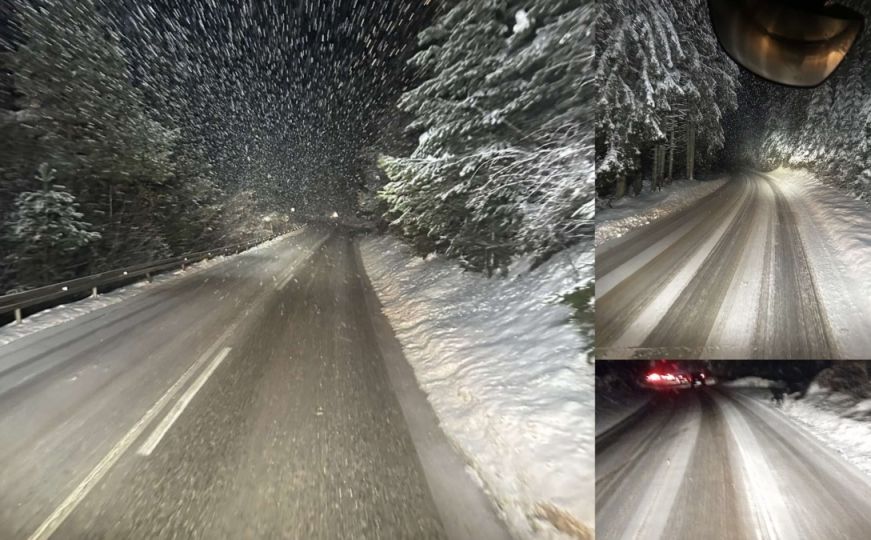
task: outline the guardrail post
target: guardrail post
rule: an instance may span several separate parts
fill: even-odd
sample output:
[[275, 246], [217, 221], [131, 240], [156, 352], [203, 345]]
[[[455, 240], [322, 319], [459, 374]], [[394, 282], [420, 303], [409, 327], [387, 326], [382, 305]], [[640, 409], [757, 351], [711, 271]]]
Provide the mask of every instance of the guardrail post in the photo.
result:
[[21, 308], [16, 308], [14, 311], [16, 323], [21, 323], [22, 321], [22, 312]]
[[146, 272], [147, 273], [145, 275], [147, 280], [150, 284], [153, 280], [152, 277], [151, 272]]
[[91, 298], [94, 298], [98, 296], [98, 291], [96, 286], [93, 286], [91, 292]]

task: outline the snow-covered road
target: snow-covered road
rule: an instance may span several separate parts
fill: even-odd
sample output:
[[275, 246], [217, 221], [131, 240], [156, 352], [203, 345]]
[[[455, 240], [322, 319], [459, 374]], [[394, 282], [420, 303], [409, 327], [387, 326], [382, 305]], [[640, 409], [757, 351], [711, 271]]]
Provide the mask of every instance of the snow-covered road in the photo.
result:
[[637, 424], [604, 447], [597, 447], [597, 538], [602, 539], [773, 539], [826, 538], [848, 540], [865, 540], [871, 527], [871, 479], [820, 442], [768, 402], [752, 397], [753, 390], [719, 388], [686, 392], [676, 396], [663, 396], [655, 401], [649, 414], [642, 416]]
[[871, 307], [860, 292], [864, 290], [852, 273], [850, 259], [837, 247], [829, 221], [829, 202], [812, 199], [801, 183], [786, 176], [744, 172], [695, 204], [600, 245], [596, 253], [596, 331], [598, 359], [661, 356], [689, 358], [862, 358], [871, 348]]
[[[398, 364], [407, 364], [387, 322], [368, 283], [353, 239], [342, 228], [320, 226], [149, 288], [136, 295], [0, 345], [0, 539], [11, 538], [500, 538], [509, 537], [487, 499], [427, 412], [425, 397], [414, 398], [415, 379], [393, 376]], [[435, 485], [452, 487], [451, 492], [437, 491]]]

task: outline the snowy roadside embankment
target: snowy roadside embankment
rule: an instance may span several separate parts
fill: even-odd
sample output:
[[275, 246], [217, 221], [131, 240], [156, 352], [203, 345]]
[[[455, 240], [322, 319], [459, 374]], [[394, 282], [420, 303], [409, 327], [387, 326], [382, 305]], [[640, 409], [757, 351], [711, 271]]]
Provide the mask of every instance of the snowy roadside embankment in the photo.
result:
[[27, 317], [19, 324], [13, 323], [0, 327], [0, 346], [5, 345], [17, 339], [71, 320], [105, 307], [113, 305], [178, 278], [200, 272], [224, 261], [245, 253], [252, 253], [272, 245], [288, 237], [299, 234], [305, 227], [300, 228], [262, 243], [243, 252], [227, 256], [219, 256], [190, 265], [186, 268], [155, 275], [151, 282], [144, 280], [101, 294], [40, 311]]
[[595, 433], [597, 438], [605, 434], [629, 418], [637, 414], [640, 410], [648, 405], [654, 396], [654, 392], [641, 389], [630, 379], [610, 373], [596, 374], [595, 385]]
[[517, 538], [584, 538], [594, 524], [594, 403], [593, 366], [585, 360], [590, 344], [584, 342], [577, 324], [571, 320], [572, 310], [560, 300], [567, 293], [588, 283], [592, 278], [592, 254], [580, 247], [567, 250], [533, 272], [515, 273], [502, 280], [462, 271], [456, 263], [439, 257], [420, 259], [396, 238], [385, 236], [361, 240], [361, 252], [368, 275], [420, 384], [438, 416], [442, 429], [467, 458]]
[[598, 246], [610, 240], [624, 235], [630, 231], [644, 226], [651, 222], [682, 210], [715, 191], [724, 185], [728, 179], [726, 177], [708, 181], [686, 180], [676, 180], [671, 184], [656, 192], [646, 191], [637, 197], [627, 196], [612, 202], [612, 208], [596, 208], [596, 226], [595, 245]]
[[595, 415], [595, 431], [597, 437], [607, 432], [616, 426], [637, 413], [643, 408], [649, 404], [654, 395], [653, 392], [645, 394], [637, 394], [624, 396], [619, 399], [600, 399], [597, 394], [597, 399]]
[[814, 382], [803, 399], [786, 398], [783, 408], [784, 413], [792, 418], [871, 477], [871, 398], [859, 402], [843, 394], [822, 389]]
[[772, 383], [770, 380], [754, 376], [749, 376], [722, 383], [723, 386], [739, 388], [762, 388], [766, 389], [770, 387]]
[[[821, 442], [838, 453], [871, 477], [871, 399], [859, 400], [842, 393], [822, 388], [818, 383], [814, 382], [809, 387], [804, 397], [798, 398], [795, 394], [784, 396], [784, 402], [780, 410]], [[728, 386], [739, 388], [768, 388], [772, 382], [758, 377], [750, 377], [729, 382]], [[772, 394], [757, 392], [754, 395], [761, 400], [768, 400]]]

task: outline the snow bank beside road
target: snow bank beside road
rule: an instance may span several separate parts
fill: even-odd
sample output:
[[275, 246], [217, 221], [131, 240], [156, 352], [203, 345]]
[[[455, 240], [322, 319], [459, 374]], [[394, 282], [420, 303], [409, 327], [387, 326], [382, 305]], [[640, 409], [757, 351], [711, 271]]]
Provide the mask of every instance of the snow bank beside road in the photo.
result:
[[[816, 383], [812, 383], [804, 398], [798, 399], [793, 395], [785, 396], [781, 411], [823, 443], [838, 453], [871, 477], [871, 400], [858, 401], [844, 394], [823, 389]], [[741, 388], [767, 388], [771, 381], [753, 376], [731, 382], [729, 386]], [[758, 391], [752, 395], [762, 401], [770, 401], [771, 393]]]
[[749, 376], [722, 383], [724, 386], [740, 388], [769, 388], [773, 382], [770, 380], [754, 376]]
[[630, 231], [644, 226], [651, 222], [684, 209], [723, 186], [728, 178], [706, 181], [678, 180], [656, 192], [645, 191], [637, 197], [626, 196], [612, 203], [612, 208], [596, 208], [596, 230], [595, 245], [599, 246], [607, 241], [624, 235]]
[[425, 260], [413, 256], [408, 248], [390, 236], [362, 240], [361, 250], [366, 270], [418, 380], [440, 420], [442, 429], [464, 454], [499, 507], [514, 535], [520, 538], [566, 538], [552, 524], [566, 531], [576, 526], [575, 534], [594, 523], [594, 405], [593, 366], [587, 363], [583, 351], [588, 349], [576, 324], [571, 321], [572, 309], [559, 301], [564, 294], [590, 281], [592, 255], [579, 247], [561, 254], [532, 273], [518, 273], [506, 279], [489, 278], [463, 271], [452, 261], [436, 257]]
[[871, 407], [871, 399], [858, 402], [846, 395], [821, 389], [817, 384], [813, 383], [804, 398], [799, 400], [787, 397], [783, 407], [784, 413], [792, 418], [864, 472], [871, 476]]
[[643, 408], [647, 406], [654, 396], [654, 392], [638, 387], [637, 382], [632, 376], [627, 376], [623, 373], [617, 374], [604, 370], [606, 364], [600, 363], [599, 367], [603, 368], [603, 373], [597, 374], [595, 380], [595, 432], [597, 438], [606, 434], [615, 427], [636, 414]]

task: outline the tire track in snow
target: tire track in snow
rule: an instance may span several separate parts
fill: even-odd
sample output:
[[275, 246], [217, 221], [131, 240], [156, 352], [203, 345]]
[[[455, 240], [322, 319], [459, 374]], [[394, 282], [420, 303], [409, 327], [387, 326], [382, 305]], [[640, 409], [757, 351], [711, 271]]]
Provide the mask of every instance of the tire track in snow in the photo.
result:
[[[682, 221], [693, 221], [699, 216], [708, 216], [695, 227], [686, 229], [685, 233], [664, 249], [604, 294], [600, 294], [597, 284], [596, 339], [599, 346], [614, 347], [618, 341], [628, 339], [624, 334], [631, 326], [636, 331], [646, 332], [637, 341], [638, 346], [652, 328], [637, 324], [637, 320], [651, 304], [657, 304], [664, 312], [668, 306], [661, 306], [661, 294], [674, 280], [675, 276], [686, 269], [688, 261], [698, 256], [698, 251], [711, 242], [711, 238], [722, 226], [722, 222], [735, 213], [746, 194], [746, 186], [738, 182], [730, 182], [702, 205], [692, 207], [682, 214]], [[619, 273], [627, 266], [635, 266], [633, 257], [610, 272], [597, 275], [597, 282], [607, 283], [615, 273]], [[644, 229], [646, 241], [652, 244], [659, 240], [658, 227], [652, 226]], [[597, 269], [604, 258], [606, 267], [611, 254], [607, 245], [597, 251]]]
[[[766, 257], [767, 237], [760, 234], [751, 234], [742, 252], [737, 270], [734, 274], [726, 296], [731, 300], [721, 303], [720, 311], [709, 334], [704, 353], [711, 358], [752, 358], [756, 323], [756, 314], [759, 308], [759, 302]], [[766, 206], [772, 205], [773, 197], [770, 186], [759, 184], [761, 204], [756, 206], [749, 228], [753, 231], [767, 231], [771, 229], [772, 213]], [[720, 348], [723, 343], [729, 343], [728, 351]]]
[[[748, 183], [740, 183], [740, 195], [729, 207], [726, 215], [720, 219], [709, 220], [714, 226], [713, 230], [702, 232], [701, 228], [697, 229], [701, 242], [695, 245], [693, 250], [689, 251], [686, 258], [677, 265], [673, 272], [668, 274], [664, 285], [651, 290], [643, 308], [639, 310], [625, 330], [613, 343], [614, 346], [630, 349], [651, 339], [668, 339], [670, 348], [677, 348], [680, 352], [673, 352], [672, 355], [697, 356], [696, 349], [688, 350], [686, 344], [679, 341], [673, 341], [674, 337], [670, 335], [659, 337], [652, 335], [658, 324], [667, 318], [670, 309], [684, 294], [692, 281], [711, 256], [737, 218], [745, 209], [750, 199]], [[681, 326], [687, 326], [695, 332], [698, 321], [678, 315]], [[645, 349], [643, 345], [639, 353], [645, 358], [650, 350], [657, 350], [649, 346]], [[692, 325], [685, 324], [687, 320], [692, 321]]]
[[[748, 182], [748, 191], [740, 206], [730, 220], [722, 224], [723, 231], [689, 281], [644, 341], [642, 347], [649, 349], [656, 349], [677, 344], [689, 355], [694, 356], [702, 354], [734, 276], [738, 271], [743, 251], [751, 236], [753, 219], [759, 209], [759, 188], [756, 183]], [[686, 321], [693, 321], [690, 326]]]
[[844, 254], [835, 247], [842, 238], [837, 237], [844, 231], [833, 232], [829, 211], [838, 215], [838, 208], [833, 209], [829, 204], [815, 202], [813, 198], [819, 196], [818, 192], [806, 192], [802, 185], [789, 178], [785, 179], [763, 173], [758, 173], [772, 185], [777, 183], [788, 200], [798, 227], [806, 254], [814, 254], [808, 258], [809, 269], [816, 289], [818, 299], [827, 318], [831, 338], [837, 346], [837, 352], [842, 358], [867, 359], [871, 346], [871, 335], [865, 330], [871, 327], [871, 313], [862, 293], [861, 276], [857, 279], [853, 273], [854, 269], [862, 271], [862, 265], [850, 260], [844, 260]]
[[710, 388], [658, 399], [648, 415], [598, 453], [596, 478], [597, 536], [600, 540], [776, 540], [821, 539], [864, 540], [871, 529], [871, 503], [867, 496], [870, 483], [862, 473], [833, 450], [826, 447], [773, 408], [733, 390]]
[[775, 208], [772, 243], [767, 251], [771, 255], [767, 261], [770, 270], [764, 274], [762, 297], [756, 334], [754, 341], [757, 354], [766, 357], [817, 359], [832, 358], [839, 356], [813, 277], [796, 218], [787, 198], [777, 184], [766, 177], [759, 175], [771, 188], [774, 196]]
[[[621, 242], [607, 243], [597, 251], [597, 265], [604, 260], [600, 281], [596, 320], [598, 358], [669, 356], [673, 357], [766, 358], [837, 358], [839, 351], [805, 246], [794, 203], [773, 179], [751, 172], [740, 176], [699, 204], [680, 214], [680, 219], [668, 217]], [[611, 252], [628, 246], [641, 250], [633, 257]]]
[[729, 409], [741, 418], [750, 432], [734, 432], [736, 448], [744, 454], [750, 454], [754, 443], [759, 445], [755, 451], [761, 453], [752, 457], [766, 469], [762, 472], [744, 467], [744, 483], [757, 494], [755, 513], [776, 516], [777, 520], [759, 534], [759, 539], [776, 538], [786, 540], [794, 538], [839, 538], [848, 540], [868, 538], [867, 531], [871, 530], [871, 503], [867, 496], [870, 482], [862, 473], [835, 451], [825, 446], [774, 408], [738, 392], [716, 392], [717, 404]]
[[753, 540], [753, 535], [748, 533], [749, 513], [745, 495], [737, 481], [734, 460], [730, 454], [729, 439], [731, 435], [725, 417], [711, 395], [705, 390], [695, 392], [701, 407], [702, 415], [700, 432], [688, 468], [683, 480], [667, 525], [668, 540], [691, 540], [706, 539], [729, 540]]
[[702, 416], [697, 402], [678, 399], [670, 403], [662, 402], [653, 415], [636, 428], [620, 437], [614, 447], [603, 453], [601, 464], [597, 455], [596, 498], [597, 514], [597, 537], [601, 540], [656, 540], [670, 537], [667, 528], [667, 520], [676, 507], [675, 502], [681, 484], [688, 473], [688, 466], [699, 436]]
[[732, 434], [739, 469], [738, 474], [741, 478], [742, 489], [748, 500], [755, 536], [760, 540], [788, 540], [801, 538], [794, 525], [791, 513], [787, 505], [787, 498], [776, 478], [762, 446], [755, 436], [743, 414], [732, 403], [718, 395], [715, 400], [723, 414]]

